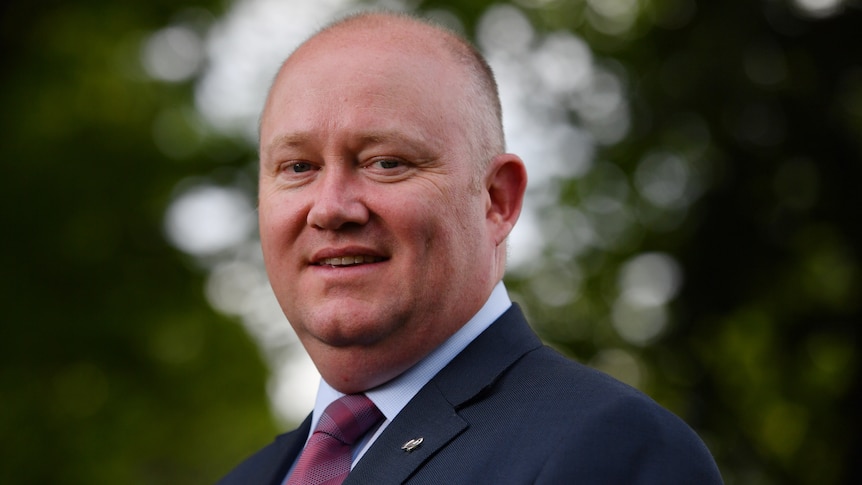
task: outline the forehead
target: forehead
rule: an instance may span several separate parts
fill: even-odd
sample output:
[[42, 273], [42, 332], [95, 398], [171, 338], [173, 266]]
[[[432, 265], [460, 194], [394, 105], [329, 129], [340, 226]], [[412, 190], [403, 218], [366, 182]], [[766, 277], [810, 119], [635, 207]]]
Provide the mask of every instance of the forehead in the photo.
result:
[[[406, 31], [402, 28], [373, 29], [346, 27], [320, 34], [303, 45], [284, 64], [271, 91], [261, 124], [261, 143], [268, 136], [281, 136], [285, 133], [321, 128], [324, 122], [329, 129], [341, 126], [363, 126], [368, 130], [430, 130], [444, 129], [442, 125], [458, 125], [464, 79], [438, 38], [429, 37], [430, 33]], [[402, 125], [408, 117], [412, 126]]]

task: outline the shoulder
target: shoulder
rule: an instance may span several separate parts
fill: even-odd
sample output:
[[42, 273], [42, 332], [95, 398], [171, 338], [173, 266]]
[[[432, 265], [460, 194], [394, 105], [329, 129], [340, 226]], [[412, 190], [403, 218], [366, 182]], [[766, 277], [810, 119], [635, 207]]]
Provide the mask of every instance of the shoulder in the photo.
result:
[[[432, 459], [417, 476], [417, 483], [446, 483], [529, 483], [546, 484], [569, 483], [600, 484], [721, 484], [721, 478], [714, 461], [700, 438], [687, 424], [643, 393], [601, 372], [566, 358], [548, 347], [539, 345], [517, 355], [513, 362], [487, 382], [470, 399], [455, 401], [455, 411], [465, 425], [465, 429]], [[482, 374], [482, 361], [495, 359], [485, 352], [482, 360], [470, 359], [471, 367], [461, 365], [457, 368], [464, 382]], [[449, 396], [460, 396], [459, 392], [449, 392]]]
[[217, 485], [274, 484], [280, 484], [296, 457], [300, 452], [310, 428], [310, 415], [297, 429], [277, 436], [274, 441], [247, 458], [233, 469], [217, 483]]
[[593, 483], [696, 483], [705, 484], [722, 483], [712, 456], [698, 435], [681, 419], [638, 390], [594, 369], [570, 360], [549, 348], [543, 347], [525, 355], [509, 372], [501, 386], [524, 387], [523, 396], [536, 406], [532, 426], [542, 430], [551, 442], [539, 476], [539, 483], [560, 483], [573, 476], [601, 478]]

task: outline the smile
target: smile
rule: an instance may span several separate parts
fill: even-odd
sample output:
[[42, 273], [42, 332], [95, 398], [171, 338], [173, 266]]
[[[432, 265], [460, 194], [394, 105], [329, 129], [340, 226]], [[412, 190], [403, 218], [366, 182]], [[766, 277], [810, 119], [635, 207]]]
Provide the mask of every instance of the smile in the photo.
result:
[[354, 265], [379, 262], [383, 260], [382, 257], [362, 255], [355, 256], [349, 256], [328, 258], [322, 259], [321, 265], [340, 266], [350, 266]]

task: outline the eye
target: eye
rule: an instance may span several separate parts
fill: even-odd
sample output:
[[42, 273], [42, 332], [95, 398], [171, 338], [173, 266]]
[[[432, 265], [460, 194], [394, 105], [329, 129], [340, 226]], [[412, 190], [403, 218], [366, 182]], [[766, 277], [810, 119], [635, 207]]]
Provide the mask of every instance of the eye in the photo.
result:
[[370, 160], [363, 166], [369, 176], [381, 181], [396, 181], [400, 180], [410, 173], [412, 164], [396, 157], [382, 157]]
[[403, 165], [400, 161], [392, 159], [382, 159], [374, 162], [374, 165], [376, 165], [380, 168], [387, 170], [398, 168]]
[[295, 173], [301, 173], [309, 171], [312, 167], [310, 163], [306, 162], [297, 162], [290, 165], [289, 170]]

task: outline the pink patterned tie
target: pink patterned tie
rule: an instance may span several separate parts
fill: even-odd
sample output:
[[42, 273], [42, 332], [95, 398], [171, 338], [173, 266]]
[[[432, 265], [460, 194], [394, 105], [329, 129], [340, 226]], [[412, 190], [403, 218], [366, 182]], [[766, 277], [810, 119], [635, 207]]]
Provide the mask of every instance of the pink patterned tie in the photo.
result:
[[293, 472], [286, 485], [340, 485], [349, 473], [352, 460], [352, 445], [372, 427], [383, 419], [383, 415], [369, 398], [362, 393], [344, 396], [330, 404], [321, 416], [316, 428], [303, 451]]

